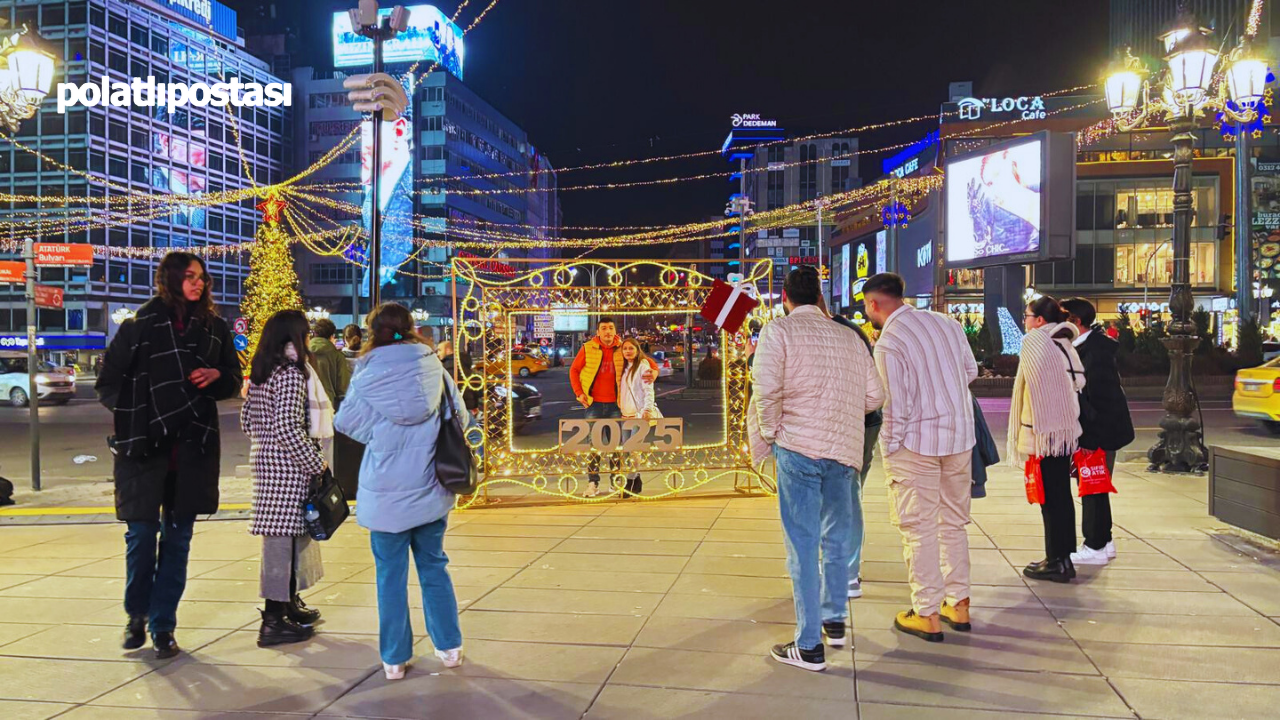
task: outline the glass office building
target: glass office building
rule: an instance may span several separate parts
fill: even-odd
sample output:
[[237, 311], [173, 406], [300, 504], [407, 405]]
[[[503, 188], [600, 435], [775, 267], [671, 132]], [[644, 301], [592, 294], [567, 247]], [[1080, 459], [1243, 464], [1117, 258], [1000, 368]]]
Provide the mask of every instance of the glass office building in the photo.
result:
[[[65, 222], [47, 224], [38, 239], [49, 242], [87, 242], [117, 251], [97, 258], [89, 270], [43, 269], [41, 282], [65, 288], [65, 310], [38, 310], [39, 341], [54, 361], [84, 363], [114, 335], [113, 313], [138, 306], [153, 294], [155, 257], [122, 257], [155, 249], [217, 246], [244, 242], [254, 237], [260, 216], [253, 198], [228, 206], [178, 205], [174, 211], [139, 222], [107, 225], [104, 207], [145, 215], [142, 205], [125, 200], [132, 193], [192, 196], [281, 181], [290, 155], [289, 107], [236, 108], [70, 107], [64, 115], [56, 112], [54, 91], [37, 116], [23, 123], [15, 139], [80, 172], [65, 172], [8, 143], [0, 142], [0, 191], [29, 196], [89, 197], [92, 202], [70, 202]], [[14, 27], [26, 25], [57, 58], [55, 82], [86, 83], [105, 77], [121, 82], [152, 76], [159, 82], [214, 84], [236, 77], [243, 83], [280, 83], [265, 63], [246, 52], [234, 11], [216, 2], [89, 0], [0, 0], [0, 16]], [[208, 268], [214, 279], [214, 297], [224, 317], [236, 318], [247, 267], [247, 255], [212, 256]], [[26, 310], [19, 286], [0, 285], [0, 343], [17, 336], [25, 348]], [[61, 202], [45, 201], [0, 203], [0, 215], [14, 220], [35, 209], [63, 208]], [[96, 225], [77, 229], [74, 219], [87, 217]], [[6, 233], [5, 240], [24, 240], [17, 232]]]

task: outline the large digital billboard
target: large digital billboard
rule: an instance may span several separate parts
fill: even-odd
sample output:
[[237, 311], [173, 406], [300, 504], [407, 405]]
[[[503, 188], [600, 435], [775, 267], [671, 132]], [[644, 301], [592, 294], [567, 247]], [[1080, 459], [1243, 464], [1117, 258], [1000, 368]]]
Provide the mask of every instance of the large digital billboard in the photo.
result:
[[[463, 78], [465, 52], [462, 30], [437, 8], [430, 5], [407, 6], [409, 13], [408, 29], [383, 44], [383, 63], [410, 63], [421, 61], [427, 64], [436, 63], [459, 79]], [[338, 68], [371, 65], [373, 61], [373, 40], [354, 33], [348, 12], [333, 13], [332, 33], [334, 66]], [[379, 17], [390, 16], [390, 7], [380, 10]]]
[[[157, 164], [152, 169], [152, 185], [156, 190], [177, 195], [201, 195], [207, 190], [207, 181], [203, 175], [189, 169], [197, 168], [204, 169], [207, 165], [207, 148], [203, 145], [180, 138], [167, 133], [152, 131], [152, 158], [157, 161], [167, 160], [174, 164], [172, 168]], [[178, 205], [172, 216], [174, 225], [204, 228], [206, 224], [206, 210], [202, 207], [191, 205]], [[204, 133], [202, 129], [193, 132]]]
[[1002, 142], [952, 158], [947, 162], [945, 180], [946, 261], [950, 267], [980, 267], [1011, 264], [1023, 264], [1072, 257], [1074, 250], [1074, 142], [1070, 134], [1041, 133]]
[[[398, 268], [410, 259], [413, 249], [414, 225], [413, 118], [410, 109], [397, 118], [383, 121], [381, 131], [382, 145], [378, 200], [381, 214], [380, 261], [380, 287], [395, 284]], [[369, 238], [372, 231], [373, 121], [369, 120], [361, 124], [361, 181], [364, 187], [362, 221]], [[361, 293], [367, 297], [369, 288], [367, 270]]]

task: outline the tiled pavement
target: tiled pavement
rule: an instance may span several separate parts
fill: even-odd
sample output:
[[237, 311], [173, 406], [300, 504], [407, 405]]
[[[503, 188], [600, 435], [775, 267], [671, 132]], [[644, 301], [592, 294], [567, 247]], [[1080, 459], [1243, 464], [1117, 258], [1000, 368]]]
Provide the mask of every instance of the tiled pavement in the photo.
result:
[[867, 490], [866, 596], [852, 603], [855, 648], [828, 653], [829, 670], [817, 675], [771, 663], [765, 655], [770, 644], [791, 638], [792, 611], [776, 509], [770, 498], [702, 497], [667, 502], [491, 509], [454, 514], [447, 544], [461, 604], [467, 664], [447, 672], [433, 659], [426, 639], [406, 680], [389, 684], [378, 669], [372, 563], [365, 533], [351, 525], [325, 546], [326, 578], [307, 598], [327, 618], [314, 641], [267, 651], [255, 646], [258, 544], [241, 520], [200, 523], [177, 637], [188, 653], [167, 663], [120, 650], [123, 533], [119, 525], [0, 526], [0, 717], [10, 720], [56, 717], [97, 719], [307, 717], [448, 718], [854, 718], [1011, 718], [1018, 717], [1265, 718], [1280, 708], [1280, 576], [1273, 554], [1244, 555], [1216, 537], [1219, 524], [1205, 515], [1204, 480], [1122, 472], [1115, 502], [1119, 558], [1107, 569], [1086, 569], [1072, 586], [1024, 581], [1017, 569], [1042, 555], [1039, 514], [1024, 502], [1017, 473], [1000, 469], [991, 481], [992, 497], [975, 502], [972, 539], [974, 634], [949, 633], [942, 644], [929, 644], [891, 631], [893, 612], [906, 607], [908, 592], [898, 539], [889, 525], [882, 475], [874, 473]]

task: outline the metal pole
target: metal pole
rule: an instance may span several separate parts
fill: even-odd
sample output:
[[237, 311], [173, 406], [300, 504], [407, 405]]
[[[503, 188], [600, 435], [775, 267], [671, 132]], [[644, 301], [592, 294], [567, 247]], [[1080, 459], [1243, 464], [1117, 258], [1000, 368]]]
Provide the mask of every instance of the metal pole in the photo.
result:
[[28, 392], [30, 443], [30, 457], [32, 477], [32, 490], [41, 491], [40, 432], [38, 405], [39, 401], [36, 378], [37, 372], [37, 342], [36, 333], [37, 323], [35, 299], [35, 288], [37, 275], [33, 240], [28, 239], [24, 241], [24, 252], [26, 284], [28, 365]]
[[826, 265], [831, 276], [834, 279], [834, 268], [830, 267], [831, 263], [827, 263], [824, 253], [823, 230], [823, 212], [824, 204], [821, 197], [816, 200], [817, 218], [817, 254], [819, 266], [820, 284], [820, 291], [829, 312], [835, 313], [831, 303], [832, 299], [830, 291], [832, 283], [823, 283], [821, 269]]
[[1191, 369], [1193, 352], [1199, 341], [1190, 318], [1194, 305], [1189, 276], [1190, 225], [1192, 200], [1191, 187], [1192, 156], [1195, 139], [1193, 118], [1183, 116], [1172, 121], [1174, 178], [1173, 276], [1169, 303], [1171, 317], [1169, 337], [1162, 339], [1170, 354], [1170, 373], [1163, 397], [1165, 416], [1160, 422], [1160, 439], [1148, 452], [1149, 470], [1168, 472], [1201, 472], [1207, 468], [1207, 451], [1203, 443], [1203, 432], [1198, 416], [1198, 399], [1191, 385]]
[[[380, 177], [382, 166], [382, 144], [381, 140], [383, 113], [380, 109], [372, 114], [373, 130], [372, 139], [373, 143], [372, 184], [371, 242], [370, 263], [370, 295], [372, 308], [377, 308], [380, 303], [381, 215]], [[375, 29], [373, 40], [374, 46], [374, 65], [373, 70], [374, 74], [383, 72], [383, 42], [389, 23], [389, 18]]]
[[1242, 124], [1237, 124], [1235, 145], [1236, 161], [1236, 193], [1234, 230], [1235, 236], [1235, 266], [1236, 304], [1241, 324], [1248, 321], [1253, 317], [1251, 232], [1252, 228], [1251, 208], [1252, 194], [1250, 183], [1250, 164], [1248, 144], [1249, 132]]
[[898, 195], [898, 183], [896, 179], [891, 178], [889, 182], [891, 186], [890, 211], [890, 223], [886, 237], [886, 270], [894, 273], [898, 272], [897, 252], [898, 248], [898, 222], [897, 217]]

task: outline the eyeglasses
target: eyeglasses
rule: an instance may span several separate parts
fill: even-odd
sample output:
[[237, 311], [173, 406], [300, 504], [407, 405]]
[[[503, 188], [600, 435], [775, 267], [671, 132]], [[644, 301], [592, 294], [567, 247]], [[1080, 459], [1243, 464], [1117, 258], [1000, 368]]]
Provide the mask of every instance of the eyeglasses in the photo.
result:
[[1023, 318], [1029, 318], [1027, 319], [1038, 317], [1038, 316], [1032, 313], [1025, 313]]
[[184, 281], [198, 281], [207, 284], [210, 282], [210, 278], [208, 274], [188, 273], [184, 275]]

